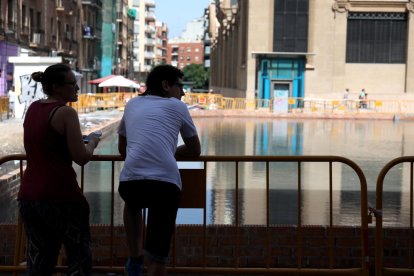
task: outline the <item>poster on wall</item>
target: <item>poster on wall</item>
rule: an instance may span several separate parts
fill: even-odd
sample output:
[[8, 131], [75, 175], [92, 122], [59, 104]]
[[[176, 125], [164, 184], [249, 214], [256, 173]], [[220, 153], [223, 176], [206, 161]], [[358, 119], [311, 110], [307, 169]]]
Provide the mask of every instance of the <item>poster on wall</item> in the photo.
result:
[[273, 112], [288, 112], [288, 103], [289, 89], [289, 85], [275, 83], [273, 89]]
[[20, 80], [21, 90], [18, 96], [18, 98], [19, 104], [23, 105], [23, 118], [26, 113], [27, 109], [31, 103], [39, 99], [41, 99], [45, 97], [42, 87], [40, 82], [36, 82], [31, 78], [31, 74], [25, 74], [27, 75], [22, 75], [20, 76]]

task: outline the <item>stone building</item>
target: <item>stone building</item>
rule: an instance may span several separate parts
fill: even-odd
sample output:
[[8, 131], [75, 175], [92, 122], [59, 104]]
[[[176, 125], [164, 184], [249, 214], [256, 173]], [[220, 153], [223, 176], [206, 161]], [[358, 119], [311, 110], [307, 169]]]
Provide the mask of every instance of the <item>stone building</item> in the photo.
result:
[[227, 96], [254, 99], [270, 99], [278, 96], [317, 98], [341, 98], [346, 88], [350, 90], [350, 97], [356, 98], [361, 89], [365, 88], [371, 99], [395, 99], [414, 98], [414, 17], [414, 0], [380, 0], [376, 1], [360, 0], [223, 0], [209, 6], [215, 12], [210, 12], [209, 27], [212, 45], [211, 50], [211, 88]]

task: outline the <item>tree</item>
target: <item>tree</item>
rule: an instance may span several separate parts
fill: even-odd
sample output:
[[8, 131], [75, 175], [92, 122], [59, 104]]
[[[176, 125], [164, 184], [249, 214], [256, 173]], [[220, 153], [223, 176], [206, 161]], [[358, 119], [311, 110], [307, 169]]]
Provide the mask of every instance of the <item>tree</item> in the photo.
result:
[[194, 84], [193, 88], [198, 89], [208, 89], [209, 71], [205, 70], [202, 64], [191, 64], [183, 68], [183, 70], [184, 76], [183, 81], [187, 81], [195, 83]]

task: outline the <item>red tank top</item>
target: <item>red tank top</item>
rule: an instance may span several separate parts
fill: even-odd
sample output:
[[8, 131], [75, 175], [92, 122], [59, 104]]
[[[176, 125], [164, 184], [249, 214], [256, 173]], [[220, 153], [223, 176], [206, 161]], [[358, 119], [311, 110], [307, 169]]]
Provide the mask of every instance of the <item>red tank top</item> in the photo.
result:
[[58, 133], [50, 124], [51, 112], [66, 104], [60, 102], [44, 103], [40, 101], [35, 101], [30, 106], [25, 116], [24, 125], [24, 145], [27, 157], [27, 167], [24, 174], [18, 195], [19, 200], [59, 201], [85, 200], [81, 190], [78, 185], [76, 178], [76, 174], [72, 166], [72, 160], [67, 145], [65, 136]]

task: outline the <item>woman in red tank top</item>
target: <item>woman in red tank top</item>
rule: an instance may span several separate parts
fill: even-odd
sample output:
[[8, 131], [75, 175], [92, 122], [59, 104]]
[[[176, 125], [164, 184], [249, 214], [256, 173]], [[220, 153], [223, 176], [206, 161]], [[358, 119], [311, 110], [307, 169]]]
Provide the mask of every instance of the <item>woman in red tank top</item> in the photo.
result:
[[76, 180], [76, 174], [72, 167], [73, 161], [79, 165], [84, 165], [90, 160], [100, 139], [93, 134], [89, 134], [89, 143], [85, 145], [83, 141], [77, 113], [72, 107], [65, 105], [69, 102], [77, 102], [79, 88], [75, 77], [70, 67], [64, 64], [56, 64], [48, 67], [44, 72], [36, 72], [32, 74], [32, 79], [37, 82], [41, 82], [43, 91], [47, 98], [33, 102], [27, 110], [24, 121], [24, 145], [27, 157], [27, 166], [18, 195], [19, 209], [23, 219], [28, 241], [27, 259], [28, 275], [53, 275], [61, 244], [65, 247], [68, 263], [68, 275], [91, 275], [91, 263], [89, 217], [89, 206]]

